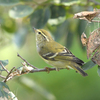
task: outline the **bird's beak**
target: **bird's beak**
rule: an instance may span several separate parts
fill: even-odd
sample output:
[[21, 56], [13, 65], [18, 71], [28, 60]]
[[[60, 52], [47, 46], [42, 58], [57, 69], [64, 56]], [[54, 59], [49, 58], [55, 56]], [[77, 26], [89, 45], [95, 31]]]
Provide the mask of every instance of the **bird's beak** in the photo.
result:
[[34, 26], [33, 28], [36, 34], [37, 30]]

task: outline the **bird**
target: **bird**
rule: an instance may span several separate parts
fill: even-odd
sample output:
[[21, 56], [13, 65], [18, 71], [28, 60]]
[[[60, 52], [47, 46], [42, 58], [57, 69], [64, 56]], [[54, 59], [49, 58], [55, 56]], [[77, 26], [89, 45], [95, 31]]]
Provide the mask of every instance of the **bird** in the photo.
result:
[[83, 64], [84, 66], [84, 61], [83, 61], [75, 56], [75, 55], [72, 54], [71, 51], [70, 51], [64, 46], [60, 44], [55, 41], [54, 40], [49, 32], [43, 29], [37, 29], [33, 27], [34, 30], [36, 34], [36, 45], [37, 51], [42, 59], [47, 63], [52, 66], [56, 68], [56, 69], [58, 72], [60, 68], [74, 69], [74, 70], [80, 74], [85, 77], [85, 76], [89, 76], [88, 75], [86, 72], [85, 73], [81, 67]]

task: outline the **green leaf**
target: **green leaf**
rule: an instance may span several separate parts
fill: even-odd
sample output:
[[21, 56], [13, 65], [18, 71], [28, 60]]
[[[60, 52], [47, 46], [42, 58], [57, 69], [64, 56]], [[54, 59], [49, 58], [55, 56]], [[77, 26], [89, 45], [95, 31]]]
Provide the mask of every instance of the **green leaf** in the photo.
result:
[[66, 19], [66, 21], [64, 21], [61, 25], [57, 27], [57, 31], [55, 33], [55, 39], [56, 41], [60, 39], [61, 39], [62, 36], [66, 37], [66, 36], [68, 33], [68, 27], [69, 23]]
[[19, 0], [0, 0], [0, 6], [11, 6], [19, 3]]
[[[77, 37], [81, 37], [82, 34], [85, 30], [85, 33], [88, 33], [86, 30], [87, 22], [83, 20], [78, 20], [76, 29], [77, 31]], [[80, 42], [79, 42], [81, 46], [82, 50], [86, 51], [86, 48], [84, 47], [83, 46], [80, 38]], [[87, 29], [88, 29], [88, 28], [87, 27]], [[87, 35], [88, 34], [86, 34], [86, 35]]]
[[[5, 66], [8, 65], [9, 61], [8, 63], [8, 60], [0, 60], [0, 62], [3, 62], [1, 63]], [[0, 63], [0, 70], [0, 71], [4, 71], [4, 70], [1, 65]]]
[[100, 66], [98, 66], [98, 68], [97, 72], [100, 78]]
[[[12, 32], [12, 34], [15, 32], [16, 28], [16, 24], [14, 19], [7, 17], [5, 18], [4, 18], [2, 23], [1, 26], [3, 29], [11, 34]], [[8, 23], [9, 23], [9, 24], [8, 25]]]
[[66, 19], [65, 17], [57, 17], [59, 18], [50, 19], [49, 18], [48, 23], [53, 26], [54, 25], [58, 25], [64, 22]]
[[23, 27], [19, 28], [19, 29], [15, 34], [13, 40], [17, 47], [20, 48], [24, 45], [27, 35], [28, 31], [27, 27]]
[[40, 9], [35, 11], [30, 17], [30, 22], [33, 27], [39, 28], [43, 28], [47, 22], [50, 17], [50, 12], [49, 8], [43, 8], [45, 9]]
[[4, 82], [0, 82], [0, 100], [18, 100], [16, 96], [15, 98], [15, 95], [11, 92], [9, 88]]
[[71, 31], [72, 30], [69, 30], [67, 36], [66, 42], [65, 43], [67, 44], [65, 44], [67, 48], [70, 48], [71, 47], [73, 43], [73, 37], [74, 39], [73, 34]]
[[89, 61], [82, 66], [83, 71], [84, 70], [86, 70], [90, 69], [96, 65], [97, 64], [93, 63], [91, 60]]
[[58, 2], [54, 2], [58, 5], [68, 6], [72, 6], [76, 4], [80, 4], [81, 2], [81, 0], [80, 1], [78, 0], [74, 1], [64, 2], [58, 3], [60, 2], [56, 3]]
[[33, 12], [33, 8], [29, 6], [25, 5], [19, 5], [15, 6], [9, 10], [9, 15], [10, 17], [15, 19], [20, 18], [21, 18], [25, 17], [29, 15]]
[[24, 3], [29, 2], [33, 2], [33, 0], [19, 0], [22, 2], [26, 2]]
[[17, 70], [19, 73], [20, 74], [21, 74], [24, 68], [22, 67], [24, 66], [21, 66], [17, 68]]
[[64, 17], [66, 14], [66, 10], [61, 6], [52, 5], [50, 8], [51, 12], [51, 18]]

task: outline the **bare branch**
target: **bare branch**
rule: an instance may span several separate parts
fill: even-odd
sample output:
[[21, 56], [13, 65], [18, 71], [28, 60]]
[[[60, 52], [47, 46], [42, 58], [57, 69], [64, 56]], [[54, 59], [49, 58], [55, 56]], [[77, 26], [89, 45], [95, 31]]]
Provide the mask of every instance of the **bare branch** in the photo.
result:
[[27, 65], [28, 65], [34, 68], [34, 69], [38, 69], [38, 68], [34, 66], [29, 63], [22, 57], [17, 53], [17, 56], [21, 58], [23, 61], [27, 63]]
[[[5, 82], [5, 83], [11, 79], [16, 76], [20, 76], [24, 74], [27, 74], [27, 73], [34, 73], [34, 72], [48, 72], [49, 73], [50, 71], [56, 71], [56, 68], [49, 68], [49, 67], [45, 67], [45, 68], [39, 69], [35, 67], [29, 63], [25, 59], [18, 54], [16, 55], [19, 57], [24, 61], [24, 63], [22, 63], [23, 66], [22, 66], [22, 70], [20, 70], [20, 67], [16, 69], [14, 71], [13, 70], [15, 67], [14, 67], [10, 70], [10, 72], [7, 69], [6, 70], [2, 63], [0, 63], [2, 65], [3, 69], [7, 71], [8, 74], [7, 75], [5, 78], [4, 76], [0, 75], [0, 77], [4, 79], [3, 82]], [[64, 69], [64, 68], [59, 68], [59, 70]], [[28, 66], [28, 65], [30, 65]], [[13, 71], [13, 72], [12, 71]]]
[[4, 70], [8, 73], [10, 72], [6, 69], [2, 63], [1, 61], [0, 63], [1, 65]]
[[9, 77], [9, 76], [12, 72], [15, 67], [13, 67], [8, 74], [3, 82], [7, 82]]
[[[34, 69], [30, 71], [30, 73], [39, 72], [45, 72], [56, 71], [56, 68], [52, 68], [46, 67], [42, 69]], [[59, 70], [63, 69], [65, 68], [61, 68]]]
[[5, 79], [7, 77], [0, 75], [1, 78]]

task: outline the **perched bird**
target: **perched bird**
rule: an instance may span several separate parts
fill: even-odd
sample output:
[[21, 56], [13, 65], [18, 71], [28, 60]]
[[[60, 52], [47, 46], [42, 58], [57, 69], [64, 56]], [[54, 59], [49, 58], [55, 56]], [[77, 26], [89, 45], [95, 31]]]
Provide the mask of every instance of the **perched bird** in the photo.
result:
[[67, 48], [56, 42], [55, 42], [51, 36], [46, 30], [42, 29], [36, 29], [34, 28], [36, 35], [36, 42], [37, 50], [39, 54], [43, 59], [45, 61], [49, 64], [55, 67], [58, 72], [59, 68], [65, 68], [69, 69], [70, 68], [75, 70], [83, 76], [84, 76], [84, 77], [88, 75], [88, 74], [84, 72], [82, 68], [79, 66], [81, 66], [85, 63], [83, 61], [73, 55]]

